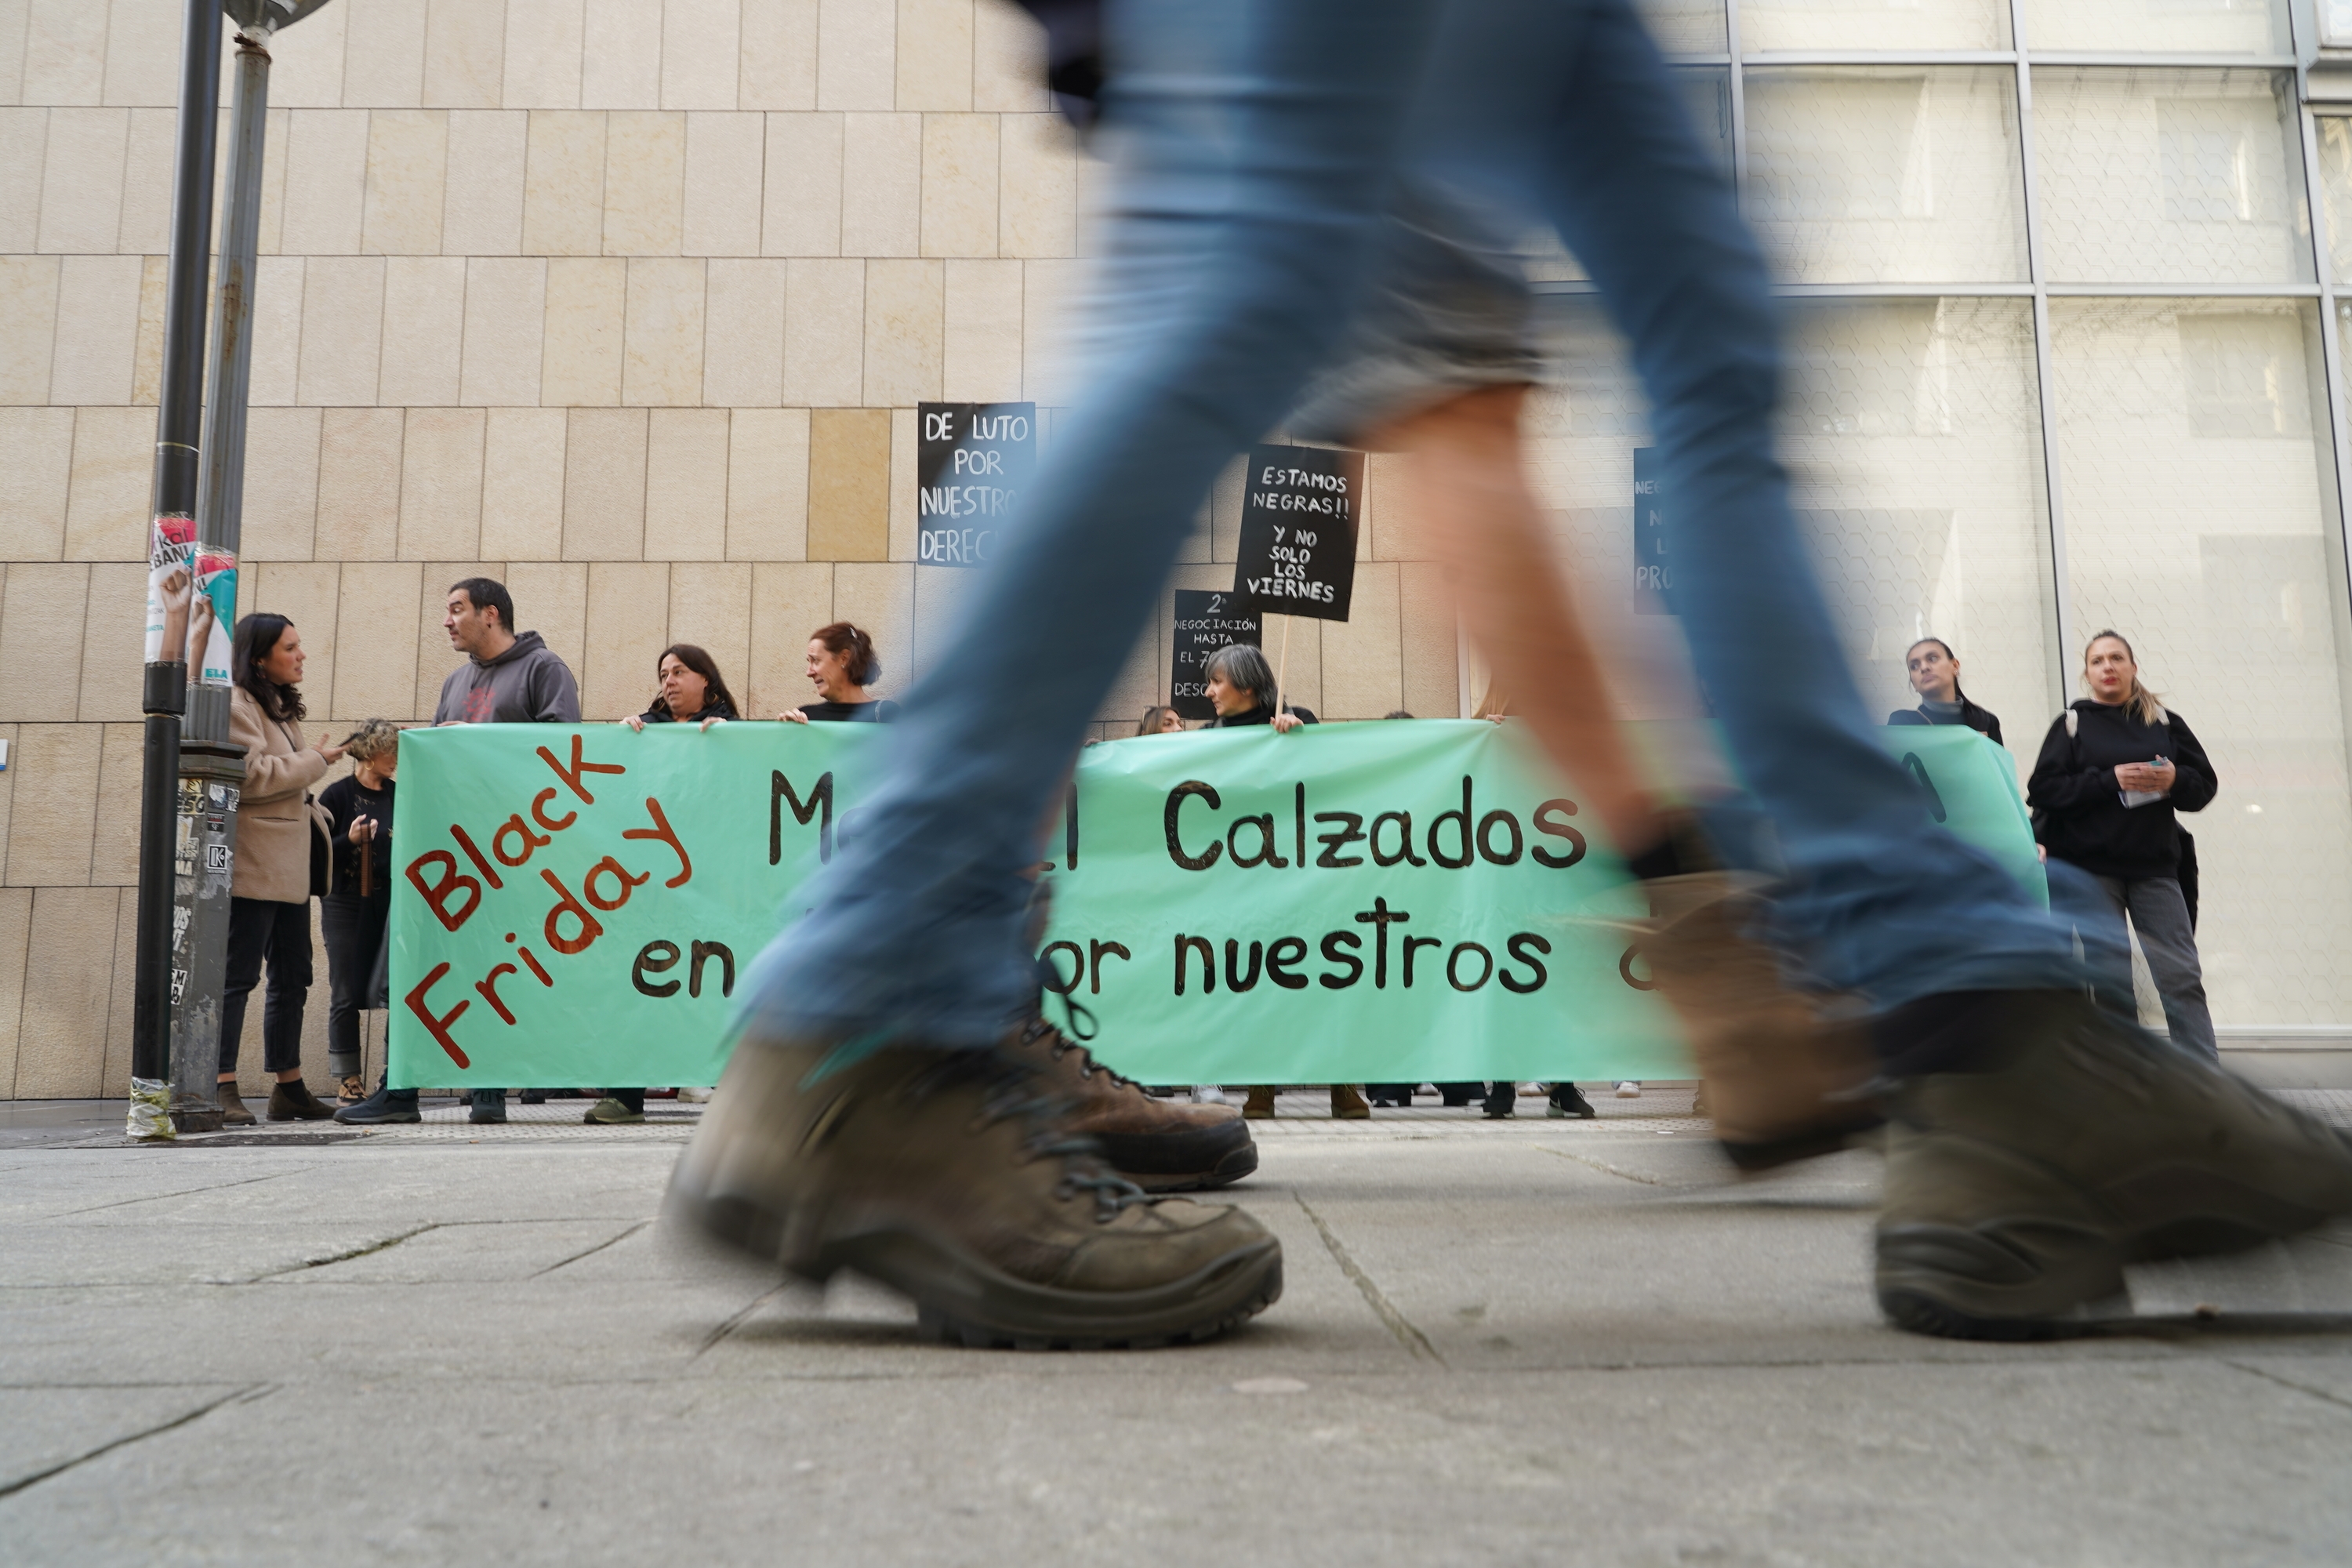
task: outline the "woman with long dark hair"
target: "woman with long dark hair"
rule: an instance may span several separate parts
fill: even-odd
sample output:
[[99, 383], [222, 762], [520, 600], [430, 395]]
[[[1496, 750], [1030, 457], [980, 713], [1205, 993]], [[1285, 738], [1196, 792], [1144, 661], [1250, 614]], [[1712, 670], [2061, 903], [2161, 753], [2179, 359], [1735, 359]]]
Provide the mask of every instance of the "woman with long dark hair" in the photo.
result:
[[2219, 792], [2214, 768], [2188, 725], [2141, 682], [2132, 647], [2118, 633], [2105, 629], [2087, 644], [2083, 678], [2091, 696], [2074, 703], [2049, 729], [2027, 788], [2038, 839], [2050, 858], [2088, 873], [2105, 898], [2084, 912], [2053, 876], [2053, 900], [2077, 906], [2086, 958], [2110, 1004], [2121, 1007], [2132, 994], [2126, 920], [2140, 940], [2175, 1043], [2218, 1057], [2194, 935], [2194, 918], [2180, 880], [2186, 841], [2175, 814], [2202, 810]]
[[681, 643], [668, 646], [657, 658], [657, 692], [646, 710], [621, 721], [640, 732], [646, 723], [697, 722], [703, 729], [740, 718], [732, 696], [712, 657], [699, 646]]
[[268, 969], [263, 1029], [265, 1066], [277, 1080], [266, 1110], [269, 1121], [325, 1120], [334, 1113], [304, 1085], [299, 1058], [302, 1019], [313, 974], [310, 906], [314, 842], [322, 862], [327, 856], [326, 828], [309, 791], [346, 752], [322, 736], [305, 747], [297, 726], [307, 713], [299, 687], [306, 662], [299, 634], [285, 616], [258, 612], [237, 622], [232, 647], [231, 739], [245, 747], [245, 782], [239, 801], [218, 1062], [218, 1096], [226, 1122], [249, 1125], [254, 1120], [236, 1091], [236, 1063], [248, 995]]
[[1176, 709], [1167, 705], [1154, 705], [1147, 708], [1138, 728], [1138, 737], [1165, 733], [1180, 733], [1184, 731], [1183, 721]]
[[1906, 668], [1911, 688], [1922, 699], [1915, 709], [1894, 711], [1887, 719], [1888, 725], [1961, 725], [1979, 731], [1998, 744], [2003, 742], [1998, 717], [1967, 698], [1959, 686], [1960, 664], [1948, 643], [1938, 637], [1919, 638], [1906, 652]]

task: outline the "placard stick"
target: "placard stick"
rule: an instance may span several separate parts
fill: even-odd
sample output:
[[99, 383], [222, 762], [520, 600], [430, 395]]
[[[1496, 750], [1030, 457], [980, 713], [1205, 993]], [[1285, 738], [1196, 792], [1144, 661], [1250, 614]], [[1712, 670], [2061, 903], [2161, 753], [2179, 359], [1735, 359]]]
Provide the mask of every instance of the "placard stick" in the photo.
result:
[[1278, 658], [1277, 680], [1275, 697], [1275, 709], [1273, 718], [1277, 719], [1283, 713], [1282, 695], [1286, 684], [1286, 669], [1287, 647], [1293, 617], [1286, 615], [1284, 618], [1284, 632], [1281, 649]]

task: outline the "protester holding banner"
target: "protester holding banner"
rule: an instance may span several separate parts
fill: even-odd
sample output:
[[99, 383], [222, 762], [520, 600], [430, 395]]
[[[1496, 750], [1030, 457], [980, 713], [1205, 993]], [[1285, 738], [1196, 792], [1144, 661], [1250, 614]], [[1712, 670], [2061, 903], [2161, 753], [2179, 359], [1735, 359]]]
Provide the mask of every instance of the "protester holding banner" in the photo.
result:
[[664, 649], [657, 661], [658, 691], [646, 710], [621, 721], [638, 731], [647, 723], [697, 722], [706, 731], [712, 725], [739, 718], [731, 695], [711, 656], [699, 646], [679, 643]]
[[870, 635], [850, 622], [831, 623], [813, 633], [806, 654], [806, 673], [820, 700], [778, 714], [779, 721], [793, 722], [894, 722], [901, 710], [896, 701], [872, 700], [866, 689], [879, 679], [883, 668]]
[[[1663, 62], [1627, 0], [1201, 4], [1111, 8], [1108, 91], [1120, 160], [1104, 245], [1119, 287], [1102, 309], [1127, 340], [1064, 427], [922, 684], [862, 832], [809, 884], [810, 909], [761, 959], [743, 1042], [669, 1189], [669, 1213], [706, 1236], [814, 1279], [850, 1267], [912, 1297], [929, 1331], [972, 1345], [1149, 1345], [1212, 1336], [1265, 1309], [1279, 1292], [1279, 1243], [1239, 1210], [1144, 1198], [1066, 1131], [1065, 1103], [1003, 1048], [1004, 1021], [1037, 984], [1023, 936], [1036, 828], [1221, 468], [1277, 422], [1343, 332], [1401, 164], [1430, 170], [1559, 230], [1627, 331], [1655, 415], [1682, 617], [1741, 775], [1772, 820], [1792, 889], [1776, 910], [1831, 986], [1862, 997], [1894, 1105], [1877, 1244], [1879, 1303], [1900, 1327], [1958, 1337], [2022, 1338], [2051, 1332], [2124, 1288], [2124, 1262], [2252, 1244], [2352, 1211], [2352, 1146], [2331, 1129], [2092, 1008], [2066, 935], [2000, 863], [1933, 826], [1913, 777], [1880, 747], [1803, 551], [1772, 442], [1780, 358], [1769, 279], [1727, 180], [1695, 142]], [[1653, 973], [1677, 926], [1742, 931], [1721, 889], [1656, 918]]]
[[450, 585], [444, 625], [454, 647], [467, 656], [468, 661], [446, 678], [433, 723], [536, 722], [577, 724], [581, 720], [577, 683], [568, 667], [535, 631], [512, 632], [513, 603], [505, 584], [487, 578], [469, 578]]
[[236, 1064], [249, 994], [268, 969], [263, 1023], [264, 1065], [277, 1080], [265, 1112], [271, 1121], [323, 1120], [333, 1114], [304, 1084], [299, 1059], [303, 1016], [313, 974], [310, 916], [314, 858], [326, 855], [326, 826], [309, 790], [345, 752], [324, 738], [306, 748], [296, 727], [307, 712], [299, 688], [306, 662], [299, 634], [286, 616], [256, 613], [236, 623], [232, 648], [231, 739], [245, 748], [245, 784], [237, 802], [237, 828], [219, 1046], [218, 1094], [225, 1122], [246, 1126], [255, 1121], [236, 1091]]
[[1137, 731], [1137, 736], [1183, 732], [1185, 727], [1181, 715], [1173, 706], [1155, 705], [1146, 709]]
[[1286, 704], [1276, 713], [1278, 692], [1276, 673], [1261, 650], [1251, 644], [1230, 644], [1209, 657], [1204, 667], [1208, 695], [1217, 712], [1210, 729], [1270, 724], [1281, 733], [1319, 721], [1310, 710]]
[[342, 742], [353, 764], [352, 773], [329, 785], [320, 795], [334, 851], [328, 887], [321, 898], [321, 932], [331, 969], [328, 1032], [331, 1075], [339, 1079], [342, 1105], [356, 1105], [367, 1098], [362, 1075], [361, 1014], [385, 1005], [385, 946], [393, 888], [392, 837], [400, 729], [389, 721], [372, 718]]
[[2083, 679], [2092, 695], [2075, 702], [2050, 727], [2028, 784], [2039, 839], [2053, 859], [2095, 878], [2097, 892], [2066, 899], [2053, 874], [2053, 902], [2085, 921], [2084, 949], [2104, 991], [2120, 1007], [2128, 1007], [2133, 991], [2126, 920], [2140, 940], [2173, 1040], [2218, 1059], [2218, 1046], [2209, 1009], [2182, 873], [2189, 841], [2175, 814], [2203, 810], [2219, 792], [2216, 771], [2189, 726], [2142, 684], [2131, 647], [2119, 634], [2103, 630], [2087, 645]]
[[1998, 717], [1965, 697], [1959, 683], [1960, 664], [1948, 644], [1939, 637], [1925, 637], [1915, 643], [1906, 654], [1910, 686], [1921, 699], [1916, 709], [1891, 712], [1886, 721], [1891, 725], [1961, 725], [1987, 735], [1996, 745], [2003, 742]]

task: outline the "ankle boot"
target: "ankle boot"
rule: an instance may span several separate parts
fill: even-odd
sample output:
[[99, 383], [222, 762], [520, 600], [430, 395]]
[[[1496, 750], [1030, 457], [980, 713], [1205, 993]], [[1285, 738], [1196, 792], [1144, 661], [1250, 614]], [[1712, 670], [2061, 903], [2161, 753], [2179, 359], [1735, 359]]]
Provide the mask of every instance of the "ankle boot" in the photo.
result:
[[1074, 1102], [1066, 1122], [1071, 1131], [1093, 1138], [1118, 1173], [1148, 1192], [1179, 1192], [1222, 1186], [1255, 1171], [1259, 1161], [1254, 1140], [1240, 1111], [1231, 1105], [1157, 1098], [1094, 1058], [1088, 1049], [1067, 1037], [1039, 1013], [1032, 1014], [1007, 1048], [1042, 1069], [1050, 1084]]
[[664, 1207], [671, 1223], [816, 1282], [847, 1268], [912, 1298], [926, 1334], [971, 1346], [1137, 1348], [1213, 1337], [1261, 1310], [1280, 1294], [1278, 1241], [1240, 1209], [1147, 1195], [1118, 1176], [1066, 1121], [1069, 1104], [1034, 1059], [1005, 1049], [945, 1050], [911, 1045], [884, 1047], [841, 1067], [832, 1040], [751, 1037], [736, 1046], [718, 1093], [673, 1177]]
[[253, 1126], [257, 1120], [243, 1102], [235, 1079], [220, 1081], [217, 1085], [218, 1099], [225, 1126]]
[[334, 1116], [333, 1109], [318, 1100], [302, 1079], [277, 1083], [274, 1087], [266, 1110], [267, 1118], [271, 1122], [327, 1120]]
[[1275, 1118], [1276, 1085], [1251, 1086], [1248, 1089], [1243, 1113], [1247, 1120], [1270, 1120]]
[[1332, 1118], [1339, 1120], [1358, 1120], [1370, 1119], [1372, 1110], [1356, 1086], [1335, 1084], [1329, 1088]]

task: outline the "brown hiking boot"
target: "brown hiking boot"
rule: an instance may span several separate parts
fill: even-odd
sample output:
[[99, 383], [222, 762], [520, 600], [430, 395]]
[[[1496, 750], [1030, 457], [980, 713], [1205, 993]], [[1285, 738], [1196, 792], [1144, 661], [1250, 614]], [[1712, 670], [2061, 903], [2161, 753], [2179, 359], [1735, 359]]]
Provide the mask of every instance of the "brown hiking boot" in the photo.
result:
[[1329, 1086], [1332, 1118], [1342, 1120], [1357, 1120], [1370, 1119], [1370, 1108], [1356, 1086], [1336, 1084]]
[[1250, 1120], [1270, 1120], [1275, 1118], [1276, 1086], [1251, 1086], [1248, 1089], [1243, 1111], [1244, 1118]]
[[1093, 1058], [1090, 1052], [1038, 1016], [1031, 1017], [1009, 1047], [1042, 1068], [1052, 1086], [1075, 1102], [1061, 1124], [1070, 1132], [1093, 1138], [1117, 1173], [1148, 1192], [1174, 1192], [1220, 1187], [1255, 1171], [1259, 1161], [1254, 1140], [1237, 1107], [1159, 1099]]
[[1975, 992], [1926, 998], [1879, 1021], [1898, 1043], [1932, 1037], [1966, 1047], [1969, 1070], [1930, 1072], [1906, 1079], [1892, 1098], [1885, 1195], [1877, 1232], [1876, 1285], [1881, 1309], [1901, 1328], [1948, 1337], [2007, 1340], [2043, 1338], [2122, 1305], [2126, 1263], [2238, 1251], [2352, 1214], [2352, 1140], [2191, 1052], [2149, 1036], [2070, 992]]
[[1030, 1349], [1150, 1346], [1211, 1338], [1265, 1309], [1281, 1291], [1279, 1242], [1240, 1209], [1147, 1196], [1108, 1169], [1091, 1141], [1068, 1130], [1069, 1103], [1031, 1053], [898, 1047], [835, 1068], [826, 1043], [748, 1039], [736, 1047], [722, 1083], [671, 1182], [665, 1206], [671, 1222], [816, 1281], [848, 1268], [913, 1298], [926, 1333], [971, 1345]]
[[224, 1126], [251, 1126], [256, 1124], [257, 1120], [244, 1102], [234, 1079], [217, 1081], [216, 1089]]
[[1639, 926], [1633, 948], [1646, 961], [1654, 984], [1681, 1022], [1703, 1080], [1701, 1094], [1721, 1146], [1738, 1167], [1751, 1173], [1838, 1149], [1881, 1124], [1882, 1115], [1867, 1097], [1876, 1068], [1865, 1022], [1825, 1019], [1818, 999], [1787, 986], [1775, 952], [1748, 931], [1764, 905], [1729, 872], [1706, 871], [1645, 881], [1654, 915]]

